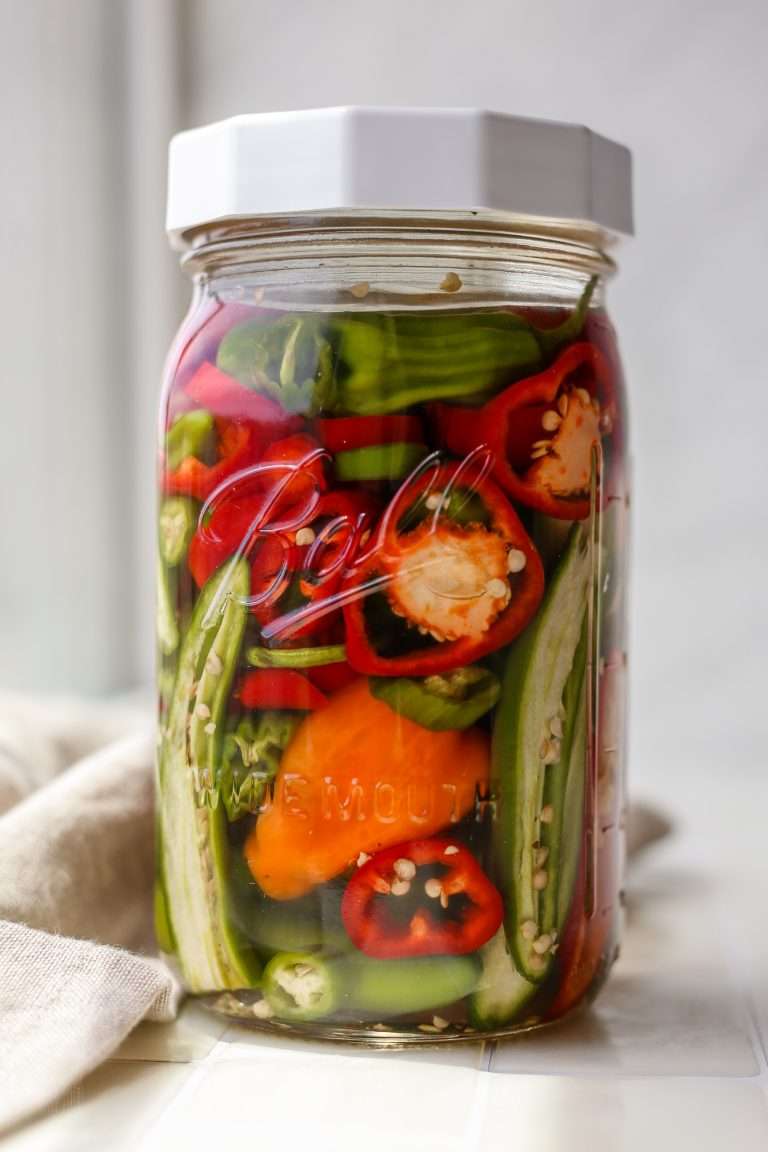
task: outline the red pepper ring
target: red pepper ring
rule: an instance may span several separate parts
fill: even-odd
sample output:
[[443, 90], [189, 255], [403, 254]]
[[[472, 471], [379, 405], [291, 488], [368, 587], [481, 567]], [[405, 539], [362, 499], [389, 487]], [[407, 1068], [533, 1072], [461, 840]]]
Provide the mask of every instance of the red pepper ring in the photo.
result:
[[[544, 587], [543, 569], [539, 555], [506, 497], [492, 480], [472, 478], [470, 492], [481, 502], [489, 517], [488, 541], [507, 551], [508, 559], [517, 552], [515, 569], [503, 572], [510, 585], [509, 600], [496, 617], [474, 632], [424, 646], [418, 642], [411, 651], [394, 655], [380, 654], [370, 638], [364, 601], [373, 594], [388, 592], [408, 564], [406, 540], [416, 538], [416, 533], [398, 534], [398, 524], [407, 510], [399, 492], [393, 503], [400, 515], [396, 515], [391, 505], [381, 524], [374, 545], [353, 570], [336, 598], [344, 607], [348, 662], [361, 674], [391, 676], [424, 676], [438, 674], [469, 664], [510, 643], [530, 621], [540, 602]], [[406, 482], [410, 508], [426, 493], [431, 496], [443, 489], [431, 519], [417, 529], [428, 548], [433, 539], [438, 550], [436, 568], [445, 566], [440, 559], [441, 533], [456, 536], [449, 540], [449, 549], [476, 546], [475, 552], [487, 548], [476, 526], [477, 539], [473, 541], [473, 528], [456, 527], [451, 534], [451, 520], [442, 511], [451, 492], [462, 487], [461, 477], [478, 463], [482, 478], [486, 457], [473, 451], [465, 462], [430, 467]], [[412, 625], [430, 630], [431, 620], [409, 618], [401, 603], [398, 614]]]
[[[590, 513], [589, 496], [569, 496], [551, 491], [538, 474], [542, 471], [541, 461], [547, 457], [548, 436], [556, 437], [558, 431], [541, 426], [542, 413], [555, 404], [569, 376], [581, 369], [592, 370], [581, 387], [600, 403], [601, 438], [610, 433], [617, 416], [613, 379], [608, 360], [594, 344], [583, 341], [568, 347], [546, 371], [513, 384], [482, 407], [476, 410], [439, 403], [433, 409], [440, 440], [452, 452], [462, 455], [481, 443], [493, 454], [493, 477], [515, 500], [553, 517], [570, 520], [585, 519]], [[532, 444], [536, 457], [527, 456], [525, 473], [510, 460], [516, 417], [525, 435], [530, 436], [531, 422], [538, 424], [541, 447], [537, 449], [538, 440]], [[566, 418], [553, 409], [550, 419], [559, 423]]]
[[399, 844], [379, 852], [356, 871], [348, 883], [342, 899], [341, 912], [346, 931], [358, 949], [371, 957], [392, 958], [446, 954], [459, 955], [474, 952], [489, 940], [499, 928], [503, 917], [503, 899], [468, 849], [450, 839], [426, 839]]

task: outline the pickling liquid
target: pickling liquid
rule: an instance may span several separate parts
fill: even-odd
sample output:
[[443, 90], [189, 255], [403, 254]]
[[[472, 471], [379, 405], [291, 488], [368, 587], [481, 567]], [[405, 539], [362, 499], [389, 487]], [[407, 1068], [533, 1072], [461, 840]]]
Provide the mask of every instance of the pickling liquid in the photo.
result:
[[518, 307], [417, 309], [364, 301], [315, 312], [270, 306], [268, 292], [231, 300], [203, 293], [179, 336], [166, 389], [159, 461], [158, 660], [159, 674], [157, 936], [190, 990], [216, 1009], [262, 1027], [381, 1044], [503, 1035], [557, 1019], [596, 993], [616, 953], [622, 861], [626, 539], [625, 400], [612, 327], [586, 291], [571, 309]]

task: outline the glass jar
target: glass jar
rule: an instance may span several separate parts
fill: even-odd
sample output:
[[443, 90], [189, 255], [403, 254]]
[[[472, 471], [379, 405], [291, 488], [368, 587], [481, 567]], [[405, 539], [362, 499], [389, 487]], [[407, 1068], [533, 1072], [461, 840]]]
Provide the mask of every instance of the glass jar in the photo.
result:
[[[194, 285], [193, 301], [169, 360], [162, 402], [158, 574], [159, 694], [157, 936], [191, 991], [217, 1010], [267, 1028], [382, 1045], [502, 1035], [554, 1021], [597, 993], [616, 954], [621, 864], [627, 512], [627, 410], [616, 341], [603, 301], [615, 221], [515, 214], [507, 203], [483, 211], [396, 208], [382, 191], [379, 209], [318, 199], [313, 210], [291, 202], [284, 217], [250, 189], [250, 208], [168, 217]], [[245, 122], [258, 137], [279, 117], [249, 117]]]

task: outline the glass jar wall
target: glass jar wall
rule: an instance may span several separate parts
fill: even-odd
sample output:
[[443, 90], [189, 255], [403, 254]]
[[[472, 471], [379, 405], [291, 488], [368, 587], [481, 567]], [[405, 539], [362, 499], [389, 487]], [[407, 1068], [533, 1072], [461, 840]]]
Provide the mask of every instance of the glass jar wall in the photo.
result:
[[615, 336], [604, 307], [603, 284], [611, 269], [594, 232], [450, 219], [303, 219], [244, 222], [194, 233], [186, 260], [195, 284], [193, 304], [170, 357], [161, 420], [158, 586], [159, 693], [157, 935], [190, 989], [218, 1010], [266, 1027], [378, 1044], [502, 1035], [559, 1018], [597, 991], [615, 955], [619, 917], [625, 660], [626, 408]]

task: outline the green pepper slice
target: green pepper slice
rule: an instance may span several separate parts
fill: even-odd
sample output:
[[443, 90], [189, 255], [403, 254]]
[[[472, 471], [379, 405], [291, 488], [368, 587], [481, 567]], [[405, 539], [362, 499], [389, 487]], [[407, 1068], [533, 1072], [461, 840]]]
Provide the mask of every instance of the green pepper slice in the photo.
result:
[[198, 520], [198, 503], [188, 497], [178, 496], [165, 499], [161, 505], [159, 517], [159, 547], [162, 560], [170, 567], [174, 567], [181, 563], [186, 556], [190, 541], [196, 529]]

